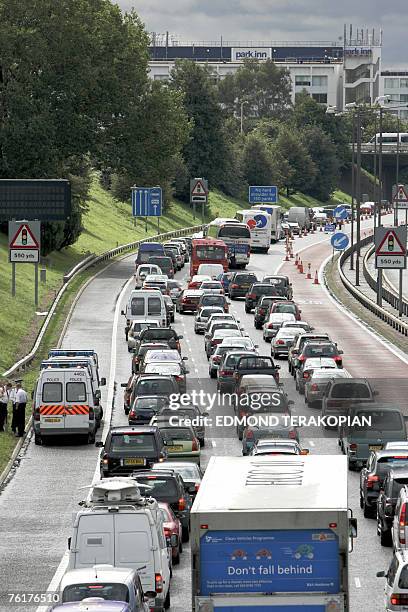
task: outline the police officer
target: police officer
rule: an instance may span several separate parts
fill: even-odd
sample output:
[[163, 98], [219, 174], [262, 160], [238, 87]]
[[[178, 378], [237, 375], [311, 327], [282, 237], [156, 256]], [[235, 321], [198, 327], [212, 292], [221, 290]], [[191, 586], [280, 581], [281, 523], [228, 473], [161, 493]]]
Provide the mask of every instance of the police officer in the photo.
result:
[[7, 420], [7, 413], [8, 397], [6, 384], [0, 384], [0, 432], [5, 432], [5, 427]]
[[11, 383], [8, 383], [7, 386], [8, 394], [8, 398], [11, 403], [12, 411], [11, 431], [15, 434], [16, 432], [16, 388], [13, 387]]
[[16, 409], [15, 413], [16, 417], [15, 423], [17, 431], [16, 432], [16, 437], [21, 437], [24, 435], [25, 423], [25, 412], [27, 401], [27, 395], [26, 391], [22, 387], [22, 380], [16, 380], [16, 393], [15, 397], [16, 405]]

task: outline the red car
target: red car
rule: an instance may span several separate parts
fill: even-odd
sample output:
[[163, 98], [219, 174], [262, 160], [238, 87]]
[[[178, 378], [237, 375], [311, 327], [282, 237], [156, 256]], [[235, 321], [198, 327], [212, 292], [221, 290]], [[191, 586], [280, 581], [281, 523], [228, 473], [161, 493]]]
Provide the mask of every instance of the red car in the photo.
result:
[[195, 289], [192, 290], [188, 289], [184, 290], [180, 297], [179, 301], [176, 307], [181, 314], [188, 311], [195, 313], [198, 309], [198, 304], [202, 295], [203, 295], [203, 291]]
[[301, 320], [301, 311], [296, 303], [292, 301], [286, 301], [282, 302], [274, 302], [270, 310], [270, 313], [290, 313], [294, 315], [296, 320], [299, 321]]
[[182, 528], [180, 520], [175, 516], [171, 508], [168, 503], [159, 502], [159, 506], [163, 519], [165, 538], [170, 538], [173, 534], [178, 536], [178, 545], [173, 547], [172, 548], [172, 555], [173, 563], [176, 564], [180, 563], [180, 554], [182, 551]]

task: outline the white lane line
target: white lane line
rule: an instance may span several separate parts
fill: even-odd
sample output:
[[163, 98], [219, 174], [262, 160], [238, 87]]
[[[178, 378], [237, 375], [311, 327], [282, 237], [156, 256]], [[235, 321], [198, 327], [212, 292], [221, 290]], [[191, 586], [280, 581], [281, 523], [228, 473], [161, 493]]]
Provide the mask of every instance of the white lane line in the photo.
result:
[[315, 443], [311, 440], [309, 440], [309, 444], [311, 447], [315, 447]]
[[[112, 413], [114, 394], [114, 388], [117, 358], [117, 339], [118, 325], [120, 313], [121, 302], [129, 286], [134, 281], [132, 276], [122, 288], [117, 301], [115, 309], [111, 341], [111, 356], [108, 391], [106, 404], [104, 414], [104, 424], [102, 434], [102, 439], [105, 439], [110, 428]], [[69, 557], [68, 549], [64, 554], [58, 567], [47, 589], [51, 593], [57, 591], [63, 575], [67, 568]], [[100, 480], [99, 455], [98, 457], [93, 478], [93, 482]], [[39, 606], [36, 612], [47, 612], [50, 606]]]
[[358, 588], [361, 588], [361, 583], [359, 578], [357, 577], [354, 578], [355, 582], [355, 586]]
[[194, 369], [194, 370], [197, 375], [199, 372], [197, 368]]
[[216, 447], [216, 443], [215, 440], [213, 440], [211, 441], [212, 447]]
[[320, 285], [325, 292], [327, 296], [334, 305], [350, 319], [355, 322], [358, 326], [375, 339], [384, 347], [408, 366], [408, 358], [404, 357], [399, 351], [394, 348], [392, 344], [383, 339], [378, 333], [367, 327], [367, 324], [359, 320], [353, 313], [348, 310], [332, 296], [324, 283], [324, 269], [330, 259], [333, 256], [330, 254], [323, 262], [320, 266], [318, 276]]

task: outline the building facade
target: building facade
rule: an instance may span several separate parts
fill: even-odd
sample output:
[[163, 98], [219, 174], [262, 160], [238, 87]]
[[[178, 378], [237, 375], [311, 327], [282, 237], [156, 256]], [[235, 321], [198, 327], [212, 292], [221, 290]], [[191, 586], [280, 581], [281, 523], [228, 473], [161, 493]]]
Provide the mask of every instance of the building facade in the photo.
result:
[[391, 111], [400, 116], [401, 119], [408, 120], [408, 70], [387, 70], [381, 72], [381, 91], [380, 95], [386, 97], [389, 103], [389, 106], [401, 106], [402, 108]]

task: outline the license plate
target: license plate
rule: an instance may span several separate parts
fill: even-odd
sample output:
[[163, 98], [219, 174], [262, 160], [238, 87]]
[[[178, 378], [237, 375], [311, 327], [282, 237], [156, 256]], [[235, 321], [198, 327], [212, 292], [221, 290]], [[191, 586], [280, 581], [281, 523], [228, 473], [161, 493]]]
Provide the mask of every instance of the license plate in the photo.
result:
[[124, 459], [124, 465], [145, 465], [145, 460], [142, 458], [128, 458]]
[[369, 445], [369, 450], [375, 451], [379, 451], [382, 450], [383, 446], [381, 445]]
[[52, 423], [58, 423], [62, 421], [62, 418], [56, 418], [46, 417], [45, 420], [45, 422]]
[[182, 445], [174, 445], [172, 446], [168, 446], [169, 453], [170, 452], [175, 452], [184, 450]]

